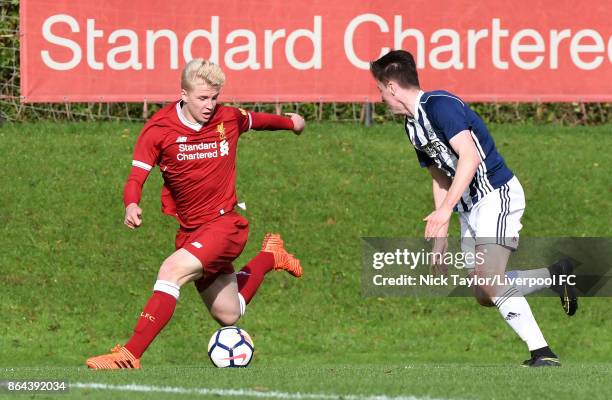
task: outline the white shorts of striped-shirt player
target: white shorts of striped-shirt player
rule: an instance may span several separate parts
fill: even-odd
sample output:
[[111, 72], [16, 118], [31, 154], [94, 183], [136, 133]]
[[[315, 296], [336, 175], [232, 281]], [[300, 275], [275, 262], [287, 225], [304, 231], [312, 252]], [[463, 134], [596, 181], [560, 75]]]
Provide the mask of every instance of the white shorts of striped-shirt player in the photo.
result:
[[[521, 220], [525, 207], [525, 198], [523, 189], [518, 179], [514, 176], [505, 184], [486, 195], [476, 203], [469, 212], [463, 212], [459, 213], [461, 233], [461, 245], [463, 253], [475, 253], [475, 246], [485, 244], [498, 244], [514, 250], [519, 246], [519, 232], [522, 227]], [[465, 266], [467, 268], [474, 268], [474, 264]]]

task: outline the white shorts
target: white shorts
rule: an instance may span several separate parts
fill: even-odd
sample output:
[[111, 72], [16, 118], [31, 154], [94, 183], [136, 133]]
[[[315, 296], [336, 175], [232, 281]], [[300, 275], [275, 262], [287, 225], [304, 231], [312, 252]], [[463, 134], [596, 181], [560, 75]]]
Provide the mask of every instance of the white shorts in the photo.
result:
[[[519, 232], [522, 227], [521, 220], [525, 207], [525, 198], [523, 189], [518, 179], [515, 176], [505, 184], [484, 196], [469, 212], [459, 212], [462, 242], [462, 251], [474, 253], [476, 245], [487, 244], [498, 244], [514, 250], [519, 246]], [[473, 265], [467, 267], [473, 268]]]

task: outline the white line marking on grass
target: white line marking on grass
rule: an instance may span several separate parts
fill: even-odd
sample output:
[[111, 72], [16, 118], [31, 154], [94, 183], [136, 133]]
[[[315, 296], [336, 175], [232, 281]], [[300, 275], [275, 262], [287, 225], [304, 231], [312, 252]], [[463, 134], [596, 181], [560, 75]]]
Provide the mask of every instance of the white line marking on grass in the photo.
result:
[[192, 388], [142, 385], [133, 384], [127, 385], [114, 385], [98, 383], [80, 383], [70, 383], [70, 388], [108, 390], [132, 392], [155, 393], [161, 393], [209, 395], [241, 397], [251, 397], [280, 399], [303, 400], [444, 400], [427, 397], [401, 396], [394, 397], [383, 395], [350, 395], [328, 394], [304, 393], [297, 392], [295, 393], [272, 391], [259, 391], [247, 389]]

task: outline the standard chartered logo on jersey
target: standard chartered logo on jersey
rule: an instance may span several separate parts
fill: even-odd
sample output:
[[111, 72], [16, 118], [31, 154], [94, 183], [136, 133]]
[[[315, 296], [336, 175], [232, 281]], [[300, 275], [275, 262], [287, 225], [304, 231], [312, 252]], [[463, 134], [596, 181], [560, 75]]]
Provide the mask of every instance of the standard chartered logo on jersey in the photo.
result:
[[178, 161], [198, 160], [205, 159], [211, 159], [230, 155], [229, 154], [229, 144], [226, 139], [220, 142], [216, 142], [193, 144], [187, 144], [183, 143], [179, 144], [179, 152], [176, 157]]

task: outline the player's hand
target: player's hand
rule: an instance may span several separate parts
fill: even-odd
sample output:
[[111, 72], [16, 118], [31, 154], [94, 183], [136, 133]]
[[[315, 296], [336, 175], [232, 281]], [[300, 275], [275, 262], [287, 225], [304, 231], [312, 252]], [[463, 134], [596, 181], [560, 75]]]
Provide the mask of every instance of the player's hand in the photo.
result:
[[440, 275], [444, 276], [448, 276], [448, 265], [444, 261], [444, 256], [448, 249], [448, 238], [440, 236], [435, 238], [432, 247], [433, 258], [431, 267], [434, 275], [438, 276]]
[[124, 223], [128, 228], [133, 229], [140, 227], [142, 220], [141, 215], [142, 217], [142, 211], [140, 207], [135, 203], [131, 203], [126, 207]]
[[285, 115], [289, 117], [292, 121], [294, 126], [293, 131], [296, 135], [300, 135], [304, 129], [305, 127], [305, 121], [303, 117], [298, 114], [294, 113], [285, 113]]
[[446, 231], [441, 231], [445, 234], [440, 234], [441, 229], [448, 229], [448, 225], [452, 214], [452, 210], [445, 207], [442, 207], [437, 210], [433, 212], [423, 219], [427, 222], [425, 230], [425, 237], [428, 241], [433, 238], [442, 236], [446, 236]]

